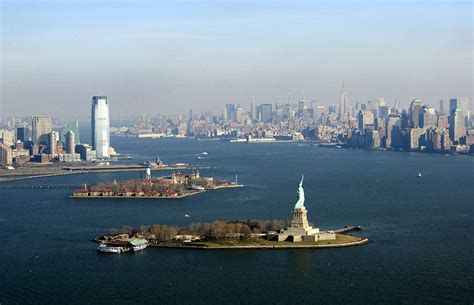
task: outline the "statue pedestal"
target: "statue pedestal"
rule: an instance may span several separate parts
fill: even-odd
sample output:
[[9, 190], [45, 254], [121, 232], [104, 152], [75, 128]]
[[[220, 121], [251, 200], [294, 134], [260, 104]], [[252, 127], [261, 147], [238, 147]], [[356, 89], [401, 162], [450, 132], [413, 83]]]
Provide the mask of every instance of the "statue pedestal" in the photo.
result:
[[288, 235], [294, 236], [309, 235], [315, 234], [319, 232], [319, 228], [314, 228], [309, 225], [307, 218], [307, 211], [304, 207], [302, 208], [297, 208], [293, 209], [292, 216], [289, 226], [285, 229], [283, 234]]

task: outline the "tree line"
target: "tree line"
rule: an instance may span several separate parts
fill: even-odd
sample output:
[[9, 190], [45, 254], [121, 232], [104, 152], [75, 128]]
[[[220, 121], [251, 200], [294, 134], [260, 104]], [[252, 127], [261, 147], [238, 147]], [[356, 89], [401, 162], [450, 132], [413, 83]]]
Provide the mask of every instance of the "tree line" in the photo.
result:
[[120, 229], [113, 229], [109, 231], [108, 235], [127, 234], [131, 236], [140, 235], [150, 239], [154, 239], [158, 242], [163, 242], [172, 241], [175, 236], [180, 235], [189, 235], [198, 236], [202, 238], [223, 239], [245, 239], [249, 238], [254, 234], [267, 233], [271, 231], [278, 231], [284, 228], [287, 223], [283, 220], [247, 220], [215, 221], [211, 223], [192, 223], [186, 227], [177, 227], [158, 224], [152, 225], [142, 225], [138, 227], [126, 226]]

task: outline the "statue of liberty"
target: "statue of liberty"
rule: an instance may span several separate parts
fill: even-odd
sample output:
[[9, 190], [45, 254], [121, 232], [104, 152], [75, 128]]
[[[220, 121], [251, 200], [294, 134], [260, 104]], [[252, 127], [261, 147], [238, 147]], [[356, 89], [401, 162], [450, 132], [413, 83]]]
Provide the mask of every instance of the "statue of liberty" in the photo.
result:
[[299, 184], [299, 187], [297, 191], [297, 200], [294, 207], [296, 210], [296, 208], [300, 209], [305, 208], [304, 205], [305, 198], [304, 194], [303, 183], [304, 176], [302, 173], [301, 178], [301, 180]]

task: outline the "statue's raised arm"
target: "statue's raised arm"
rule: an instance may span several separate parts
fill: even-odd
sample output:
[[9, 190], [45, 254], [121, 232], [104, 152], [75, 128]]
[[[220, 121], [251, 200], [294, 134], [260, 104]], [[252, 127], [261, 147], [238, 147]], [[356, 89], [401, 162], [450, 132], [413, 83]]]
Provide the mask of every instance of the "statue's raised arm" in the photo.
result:
[[305, 199], [303, 185], [304, 175], [301, 176], [301, 182], [300, 180], [299, 187], [297, 193], [297, 200], [295, 204], [294, 208], [300, 208], [298, 209], [304, 208], [304, 203]]

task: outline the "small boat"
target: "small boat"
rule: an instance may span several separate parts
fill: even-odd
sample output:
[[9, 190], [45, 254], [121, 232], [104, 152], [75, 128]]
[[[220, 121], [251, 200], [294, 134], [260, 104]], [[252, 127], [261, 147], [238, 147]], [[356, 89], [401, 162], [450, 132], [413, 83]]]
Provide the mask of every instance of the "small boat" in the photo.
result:
[[202, 152], [201, 155], [208, 155], [208, 152]]
[[123, 251], [123, 247], [111, 246], [109, 246], [105, 244], [100, 244], [97, 249], [98, 252], [109, 253], [122, 253]]
[[418, 177], [422, 177], [422, 175], [419, 171], [418, 176]]

